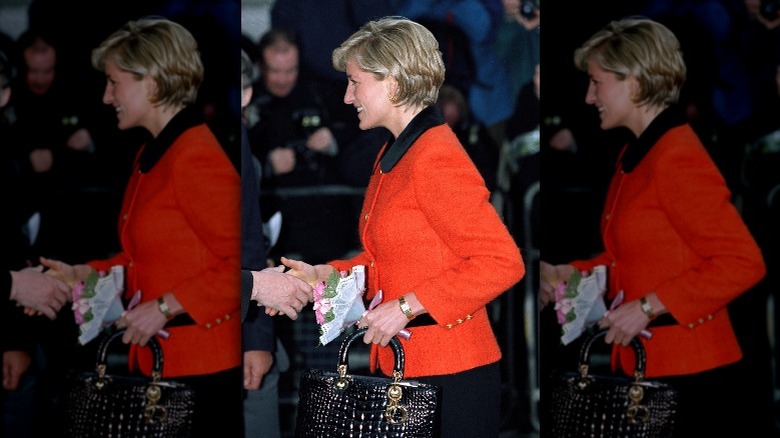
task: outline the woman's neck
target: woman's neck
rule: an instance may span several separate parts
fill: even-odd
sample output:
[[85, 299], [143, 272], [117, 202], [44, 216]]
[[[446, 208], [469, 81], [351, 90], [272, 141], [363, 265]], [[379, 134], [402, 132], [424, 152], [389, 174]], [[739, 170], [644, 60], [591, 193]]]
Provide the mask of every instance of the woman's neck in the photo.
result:
[[395, 138], [397, 139], [400, 134], [409, 124], [425, 107], [421, 105], [409, 106], [397, 107], [398, 111], [398, 116], [392, 126], [387, 127]]
[[180, 104], [178, 105], [161, 105], [154, 107], [157, 113], [152, 122], [152, 125], [147, 128], [155, 139], [174, 116], [180, 112], [185, 106]]
[[665, 110], [668, 106], [664, 105], [648, 106], [647, 105], [637, 108], [638, 113], [635, 126], [629, 127], [637, 138], [638, 138], [659, 114]]

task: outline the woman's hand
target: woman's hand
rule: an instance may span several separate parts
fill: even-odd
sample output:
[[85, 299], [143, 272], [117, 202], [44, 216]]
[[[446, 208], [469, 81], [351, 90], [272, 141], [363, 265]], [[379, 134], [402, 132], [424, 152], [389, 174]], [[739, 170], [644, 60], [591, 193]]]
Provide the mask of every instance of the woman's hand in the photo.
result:
[[326, 264], [317, 265], [313, 266], [302, 261], [295, 260], [284, 257], [281, 257], [281, 261], [283, 265], [289, 268], [285, 273], [293, 276], [307, 282], [310, 286], [315, 287], [318, 282], [327, 280], [331, 273], [335, 271], [335, 268]]
[[[358, 323], [358, 327], [362, 328], [367, 327], [368, 329], [363, 339], [366, 344], [374, 343], [383, 346], [387, 346], [392, 338], [405, 328], [410, 321], [401, 309], [399, 300], [392, 300], [380, 304], [376, 307], [365, 314]], [[427, 312], [414, 293], [411, 292], [404, 295], [413, 315], [418, 315]]]
[[48, 269], [45, 273], [59, 279], [67, 284], [72, 288], [79, 282], [84, 280], [95, 270], [91, 267], [83, 264], [77, 265], [71, 265], [61, 261], [40, 257], [40, 263]]
[[[141, 303], [127, 312], [117, 321], [116, 326], [121, 329], [126, 329], [121, 341], [125, 343], [139, 344], [142, 347], [146, 345], [150, 338], [162, 330], [167, 322], [167, 319], [160, 310], [156, 300], [152, 300]], [[169, 298], [173, 294], [165, 294], [166, 300], [172, 313], [177, 314], [183, 312], [178, 302]], [[177, 305], [172, 305], [173, 301]]]
[[319, 280], [315, 266], [309, 264], [302, 261], [290, 259], [281, 256], [281, 263], [289, 269], [284, 273], [291, 275], [304, 281], [312, 287], [314, 287]]
[[608, 329], [605, 339], [605, 343], [613, 343], [628, 346], [632, 339], [649, 325], [650, 320], [641, 307], [639, 300], [633, 300], [622, 304], [610, 311], [599, 321], [599, 327], [603, 329]]
[[562, 265], [554, 265], [540, 260], [540, 284], [539, 303], [540, 309], [545, 307], [548, 304], [555, 301], [555, 290], [558, 283], [562, 281], [567, 281], [576, 270], [575, 266], [566, 264]]

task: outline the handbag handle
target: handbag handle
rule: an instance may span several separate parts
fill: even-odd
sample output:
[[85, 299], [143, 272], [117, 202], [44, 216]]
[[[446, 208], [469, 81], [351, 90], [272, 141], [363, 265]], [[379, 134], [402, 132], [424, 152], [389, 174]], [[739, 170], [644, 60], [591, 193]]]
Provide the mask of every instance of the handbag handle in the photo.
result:
[[[583, 344], [580, 352], [579, 367], [580, 371], [583, 375], [587, 374], [588, 365], [590, 362], [590, 349], [595, 340], [603, 338], [606, 334], [608, 330], [601, 330], [590, 336]], [[646, 366], [646, 354], [643, 344], [635, 337], [631, 339], [630, 345], [636, 355], [636, 365], [634, 375], [641, 379], [644, 377]]]
[[[356, 330], [345, 338], [341, 345], [338, 355], [338, 363], [340, 370], [342, 367], [346, 369], [348, 361], [348, 352], [353, 342], [357, 339], [361, 337], [367, 332], [368, 328], [363, 328]], [[394, 365], [394, 374], [399, 372], [402, 379], [405, 365], [405, 356], [403, 347], [400, 341], [394, 335], [391, 339], [389, 344], [393, 351], [395, 360]]]
[[[108, 350], [109, 345], [124, 334], [125, 330], [121, 329], [103, 338], [99, 346], [98, 350], [97, 369], [99, 373], [105, 372], [107, 362]], [[156, 337], [152, 337], [147, 341], [147, 346], [151, 349], [153, 357], [152, 375], [158, 378], [162, 377], [163, 367], [163, 352], [160, 344]]]

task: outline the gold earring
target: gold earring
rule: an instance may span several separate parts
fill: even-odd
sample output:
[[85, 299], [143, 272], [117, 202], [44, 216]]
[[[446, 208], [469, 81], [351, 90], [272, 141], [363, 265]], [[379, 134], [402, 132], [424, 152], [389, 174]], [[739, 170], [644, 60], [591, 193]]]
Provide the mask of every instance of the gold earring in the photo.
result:
[[388, 93], [388, 99], [390, 102], [394, 104], [398, 102], [399, 100], [399, 96], [396, 92], [396, 94], [392, 94]]

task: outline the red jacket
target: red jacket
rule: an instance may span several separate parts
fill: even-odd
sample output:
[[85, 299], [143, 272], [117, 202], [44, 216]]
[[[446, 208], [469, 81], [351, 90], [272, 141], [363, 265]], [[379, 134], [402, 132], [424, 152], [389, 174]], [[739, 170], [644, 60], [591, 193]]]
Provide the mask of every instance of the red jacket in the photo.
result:
[[[738, 361], [741, 357], [741, 351], [727, 313], [727, 304], [757, 283], [765, 273], [762, 254], [732, 203], [724, 180], [690, 126], [686, 124], [669, 129], [649, 150], [634, 169], [627, 173], [619, 166], [611, 182], [601, 222], [601, 231], [605, 252], [590, 260], [575, 262], [576, 267], [586, 270], [601, 264], [608, 266], [610, 298], [623, 289], [626, 303], [654, 291], [679, 324], [651, 328], [653, 339], [643, 340], [647, 353], [647, 377], [665, 376], [695, 373]], [[633, 355], [623, 350], [618, 355], [624, 370], [634, 371]]]
[[[160, 339], [164, 353], [164, 376], [169, 377], [214, 373], [240, 365], [240, 215], [240, 177], [206, 124], [188, 128], [176, 139], [148, 172], [141, 173], [136, 162], [124, 196], [119, 223], [119, 233], [122, 251], [110, 259], [89, 263], [95, 268], [105, 270], [116, 264], [125, 266], [126, 299], [138, 290], [142, 291], [142, 301], [153, 300], [170, 290], [196, 324], [165, 328], [171, 333], [168, 340]], [[148, 349], [143, 349], [139, 357], [142, 369], [149, 370]]]
[[[476, 168], [450, 128], [435, 119], [426, 121], [429, 110], [411, 122], [423, 132], [417, 139], [401, 135], [381, 160], [369, 182], [358, 227], [364, 251], [350, 260], [331, 262], [340, 271], [356, 265], [366, 265], [368, 298], [372, 298], [378, 289], [383, 291], [385, 300], [394, 300], [406, 293], [413, 291], [438, 325], [411, 328], [412, 335], [409, 341], [402, 340], [406, 355], [405, 377], [451, 374], [499, 361], [501, 354], [489, 321], [486, 304], [513, 286], [525, 274], [520, 251], [489, 200], [489, 194]], [[392, 370], [392, 351], [374, 346], [372, 352], [372, 366], [376, 365], [377, 353], [383, 372], [389, 375]]]

